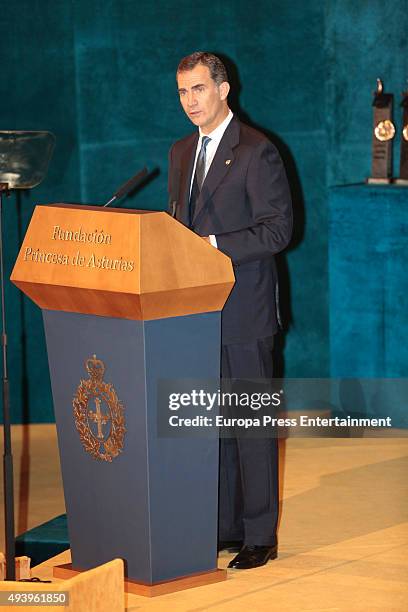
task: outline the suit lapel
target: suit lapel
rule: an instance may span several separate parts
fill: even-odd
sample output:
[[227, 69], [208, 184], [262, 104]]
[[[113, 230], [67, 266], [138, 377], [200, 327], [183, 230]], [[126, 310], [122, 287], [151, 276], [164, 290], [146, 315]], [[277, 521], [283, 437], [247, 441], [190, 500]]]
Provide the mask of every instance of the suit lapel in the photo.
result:
[[176, 211], [176, 218], [185, 225], [189, 227], [189, 204], [191, 179], [198, 139], [198, 132], [192, 135], [191, 139], [186, 146], [182, 154], [180, 163], [181, 167], [180, 183], [179, 204]]
[[[200, 195], [196, 203], [193, 224], [221, 182], [227, 174], [234, 162], [234, 154], [233, 149], [239, 142], [239, 134], [240, 130], [239, 121], [234, 116], [226, 129], [218, 147], [215, 155], [201, 189]], [[191, 177], [192, 168], [189, 176]]]

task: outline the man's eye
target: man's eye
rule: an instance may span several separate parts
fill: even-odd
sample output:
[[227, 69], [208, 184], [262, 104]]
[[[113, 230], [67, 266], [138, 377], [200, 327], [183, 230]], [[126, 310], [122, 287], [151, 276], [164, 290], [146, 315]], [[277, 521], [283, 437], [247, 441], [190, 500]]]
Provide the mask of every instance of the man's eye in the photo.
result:
[[179, 91], [179, 96], [181, 97], [185, 95], [185, 91]]

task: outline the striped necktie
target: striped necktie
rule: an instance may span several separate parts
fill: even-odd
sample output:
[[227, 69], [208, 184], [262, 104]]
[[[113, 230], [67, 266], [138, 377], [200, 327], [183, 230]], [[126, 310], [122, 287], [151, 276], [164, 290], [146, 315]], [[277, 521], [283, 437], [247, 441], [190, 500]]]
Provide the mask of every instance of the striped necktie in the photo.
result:
[[206, 158], [206, 148], [211, 139], [207, 136], [202, 137], [201, 147], [197, 159], [194, 178], [190, 198], [190, 228], [191, 226], [194, 215], [196, 203], [200, 194], [201, 189], [205, 178]]

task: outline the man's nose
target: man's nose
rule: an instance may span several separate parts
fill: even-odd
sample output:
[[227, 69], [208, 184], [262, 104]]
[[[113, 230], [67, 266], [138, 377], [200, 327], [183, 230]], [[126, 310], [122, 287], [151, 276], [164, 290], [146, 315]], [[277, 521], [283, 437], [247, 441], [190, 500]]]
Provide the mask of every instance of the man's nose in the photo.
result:
[[193, 92], [189, 92], [188, 94], [188, 98], [187, 103], [188, 101], [188, 106], [191, 107], [195, 106], [197, 102], [196, 99], [195, 93]]

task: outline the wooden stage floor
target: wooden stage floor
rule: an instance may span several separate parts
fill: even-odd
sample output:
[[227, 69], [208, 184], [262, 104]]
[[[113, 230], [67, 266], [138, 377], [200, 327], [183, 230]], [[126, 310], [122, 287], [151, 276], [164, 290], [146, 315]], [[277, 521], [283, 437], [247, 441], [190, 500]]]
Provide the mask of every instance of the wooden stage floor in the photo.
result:
[[[407, 611], [408, 593], [408, 438], [363, 438], [341, 439], [315, 438], [292, 438], [281, 443], [281, 491], [282, 505], [279, 535], [279, 559], [255, 570], [229, 572], [229, 579], [225, 582], [149, 599], [134, 595], [127, 595], [127, 611], [199, 612], [212, 611], [259, 611], [280, 610], [325, 612], [344, 611]], [[65, 512], [55, 430], [53, 425], [13, 426], [13, 447], [15, 466], [16, 529], [19, 533]], [[69, 562], [69, 551], [37, 567], [35, 575], [52, 576], [52, 564]], [[219, 559], [219, 567], [225, 568], [232, 556], [223, 552]], [[0, 550], [4, 550], [3, 518], [2, 516]]]

